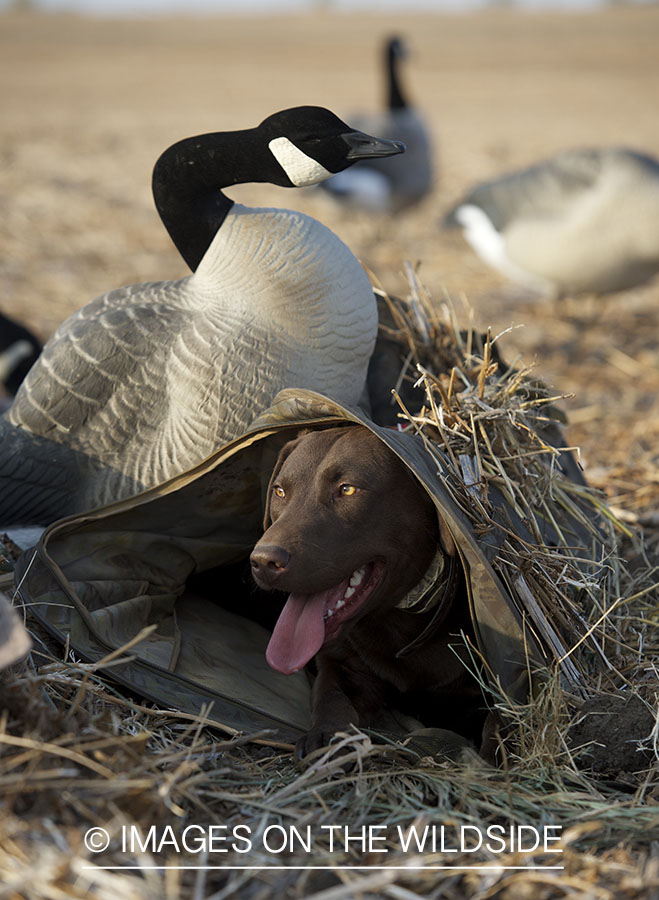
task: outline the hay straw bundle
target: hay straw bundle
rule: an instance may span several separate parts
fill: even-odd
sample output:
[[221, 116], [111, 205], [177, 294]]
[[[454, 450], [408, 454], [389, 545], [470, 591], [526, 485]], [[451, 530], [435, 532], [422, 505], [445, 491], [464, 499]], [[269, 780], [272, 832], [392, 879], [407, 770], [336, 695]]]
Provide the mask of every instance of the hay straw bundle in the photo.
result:
[[[659, 883], [659, 861], [651, 843], [658, 824], [659, 778], [648, 773], [632, 794], [564, 765], [547, 766], [530, 756], [496, 771], [472, 757], [443, 764], [405, 748], [374, 745], [368, 735], [357, 732], [338, 739], [345, 756], [323, 753], [304, 773], [297, 770], [289, 754], [277, 754], [239, 740], [221, 741], [199, 721], [120, 697], [86, 666], [54, 660], [46, 663], [38, 653], [39, 668], [12, 676], [10, 708], [0, 733], [0, 774], [5, 808], [0, 827], [0, 882], [5, 897], [50, 900], [65, 898], [160, 900], [167, 898], [281, 897], [314, 900], [353, 900], [355, 896], [401, 899], [424, 896], [513, 898], [519, 897], [645, 900]], [[453, 852], [460, 828], [497, 826], [562, 826], [561, 858], [541, 852]], [[122, 834], [136, 829], [144, 841], [150, 830], [180, 839], [186, 827], [244, 828], [253, 844], [249, 852], [184, 853], [171, 840], [157, 853], [153, 845], [122, 851]], [[447, 849], [403, 850], [401, 836], [445, 827]], [[270, 849], [276, 849], [272, 828], [290, 830], [312, 837], [310, 853], [297, 842], [291, 852], [266, 852], [266, 831], [271, 828]], [[111, 839], [110, 850], [96, 855], [84, 845], [89, 828], [105, 828]], [[377, 852], [364, 852], [357, 839], [371, 828], [380, 828]], [[329, 826], [335, 827], [333, 847], [329, 840]], [[353, 840], [346, 848], [344, 828]]]
[[[378, 286], [376, 290], [390, 311], [389, 339], [398, 341], [408, 354], [399, 385], [406, 379], [423, 388], [423, 407], [415, 413], [394, 392], [401, 409], [399, 418], [425, 438], [428, 451], [439, 448], [450, 463], [441, 474], [451, 495], [482, 540], [488, 543], [488, 535], [497, 535], [492, 564], [518, 604], [528, 625], [559, 669], [565, 686], [585, 698], [594, 679], [599, 685], [602, 671], [611, 673], [628, 629], [628, 603], [638, 600], [651, 617], [658, 613], [659, 570], [650, 565], [642, 549], [640, 532], [633, 532], [610, 511], [603, 493], [585, 484], [577, 463], [579, 449], [563, 446], [565, 417], [557, 404], [566, 396], [552, 396], [527, 366], [506, 365], [490, 330], [484, 337], [474, 330], [460, 331], [451, 298], [436, 306], [408, 268], [411, 290], [407, 299], [392, 298]], [[494, 490], [501, 495], [528, 533], [527, 538], [498, 518], [489, 494]], [[631, 568], [621, 554], [629, 555], [629, 545], [634, 547], [635, 566]], [[651, 648], [659, 652], [653, 629]], [[545, 539], [548, 524], [552, 533], [551, 544]]]

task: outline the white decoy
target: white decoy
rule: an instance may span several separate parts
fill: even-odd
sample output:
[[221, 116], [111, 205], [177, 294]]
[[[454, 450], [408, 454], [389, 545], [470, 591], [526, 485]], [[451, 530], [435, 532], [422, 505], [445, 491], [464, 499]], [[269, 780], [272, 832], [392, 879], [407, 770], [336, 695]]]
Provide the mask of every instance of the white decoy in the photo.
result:
[[0, 522], [40, 523], [130, 495], [182, 472], [246, 430], [283, 387], [303, 387], [322, 392], [348, 405], [359, 403], [377, 330], [376, 301], [363, 267], [340, 239], [321, 223], [299, 212], [242, 206], [229, 199], [221, 189], [237, 183], [266, 182], [287, 187], [314, 184], [360, 159], [403, 152], [403, 145], [357, 132], [330, 112], [318, 107], [300, 107], [273, 114], [255, 129], [202, 135], [178, 142], [163, 153], [154, 168], [153, 191], [157, 209], [174, 242], [194, 274], [179, 280], [132, 285], [105, 293], [77, 312], [59, 327], [19, 391], [12, 408], [0, 422]]
[[399, 62], [408, 55], [400, 38], [393, 37], [386, 42], [384, 48], [384, 64], [387, 96], [385, 109], [378, 113], [352, 115], [348, 117], [362, 130], [402, 141], [407, 149], [404, 156], [388, 159], [370, 159], [338, 174], [324, 182], [321, 187], [343, 204], [368, 210], [395, 212], [419, 202], [431, 191], [433, 179], [432, 147], [426, 124], [420, 112], [407, 101], [400, 79]]
[[568, 150], [538, 164], [477, 185], [465, 195], [443, 221], [449, 226], [461, 225], [466, 240], [485, 262], [519, 284], [550, 296], [584, 293], [605, 293], [626, 289], [643, 283], [659, 272], [659, 160], [626, 148]]

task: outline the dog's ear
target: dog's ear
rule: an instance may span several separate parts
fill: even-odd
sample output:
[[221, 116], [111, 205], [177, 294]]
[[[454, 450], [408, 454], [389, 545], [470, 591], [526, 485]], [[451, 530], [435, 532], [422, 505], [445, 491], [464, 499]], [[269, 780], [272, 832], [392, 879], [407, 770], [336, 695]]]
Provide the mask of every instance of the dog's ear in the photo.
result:
[[456, 554], [456, 546], [452, 535], [446, 523], [442, 517], [438, 515], [438, 522], [439, 526], [440, 538], [443, 548], [447, 554], [452, 557]]
[[278, 456], [267, 487], [263, 526], [265, 532], [271, 523], [270, 514], [271, 497], [274, 484], [283, 464], [304, 435], [309, 432], [307, 428], [297, 435], [297, 437], [284, 445], [280, 451]]

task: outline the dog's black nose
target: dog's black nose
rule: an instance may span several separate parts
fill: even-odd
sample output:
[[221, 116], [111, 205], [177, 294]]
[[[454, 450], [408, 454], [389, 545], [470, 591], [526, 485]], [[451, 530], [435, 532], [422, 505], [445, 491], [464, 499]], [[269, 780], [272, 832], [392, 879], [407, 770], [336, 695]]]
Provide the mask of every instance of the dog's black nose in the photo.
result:
[[250, 557], [250, 561], [254, 577], [258, 577], [270, 583], [274, 582], [278, 576], [284, 573], [290, 560], [290, 554], [283, 548], [277, 545], [257, 545], [254, 549]]

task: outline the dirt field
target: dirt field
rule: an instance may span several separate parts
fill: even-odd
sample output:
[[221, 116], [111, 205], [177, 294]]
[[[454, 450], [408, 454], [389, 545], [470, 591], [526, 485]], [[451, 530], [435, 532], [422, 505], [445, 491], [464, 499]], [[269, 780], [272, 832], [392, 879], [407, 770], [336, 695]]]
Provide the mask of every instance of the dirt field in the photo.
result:
[[193, 133], [251, 126], [276, 109], [306, 103], [325, 105], [349, 120], [351, 110], [371, 109], [381, 102], [382, 86], [377, 60], [380, 40], [393, 32], [404, 34], [415, 53], [406, 70], [408, 90], [426, 115], [434, 135], [438, 174], [434, 193], [421, 207], [392, 221], [346, 215], [321, 196], [266, 186], [236, 188], [236, 199], [303, 208], [329, 224], [376, 273], [389, 291], [406, 290], [402, 262], [420, 263], [419, 276], [436, 299], [447, 290], [461, 309], [463, 296], [482, 327], [492, 325], [495, 332], [518, 325], [501, 343], [508, 357], [536, 358], [537, 373], [563, 393], [572, 394], [570, 441], [580, 446], [592, 479], [608, 488], [614, 505], [651, 514], [656, 507], [657, 472], [652, 457], [659, 431], [658, 284], [603, 299], [582, 299], [553, 304], [533, 302], [478, 262], [459, 236], [438, 230], [440, 216], [470, 183], [570, 146], [622, 143], [658, 153], [659, 8], [636, 8], [587, 15], [523, 14], [506, 11], [460, 16], [358, 16], [320, 14], [291, 17], [90, 21], [71, 16], [1, 16], [0, 21], [0, 82], [3, 86], [3, 114], [0, 121], [2, 219], [0, 223], [0, 308], [24, 318], [44, 339], [65, 316], [104, 290], [131, 282], [180, 276], [186, 271], [155, 213], [150, 194], [150, 172], [156, 157], [171, 142]]
[[[0, 309], [24, 320], [45, 340], [63, 318], [104, 290], [133, 282], [181, 277], [187, 271], [155, 213], [150, 191], [151, 167], [163, 148], [186, 135], [253, 126], [274, 110], [305, 103], [328, 106], [349, 122], [351, 110], [371, 109], [380, 103], [382, 88], [377, 54], [383, 37], [399, 32], [415, 52], [405, 74], [410, 94], [425, 113], [435, 139], [437, 178], [434, 194], [418, 208], [393, 220], [346, 214], [316, 192], [287, 191], [265, 185], [240, 187], [227, 193], [242, 201], [304, 209], [334, 229], [392, 292], [406, 292], [405, 261], [418, 265], [419, 278], [438, 302], [448, 293], [463, 323], [506, 333], [500, 345], [505, 358], [535, 360], [536, 374], [567, 398], [569, 444], [579, 446], [589, 479], [607, 491], [611, 503], [627, 521], [659, 525], [659, 280], [645, 288], [603, 298], [570, 298], [554, 303], [530, 298], [483, 266], [458, 236], [440, 231], [441, 216], [471, 183], [571, 146], [625, 144], [659, 155], [659, 8], [616, 8], [590, 15], [523, 14], [504, 9], [470, 16], [352, 16], [323, 13], [275, 18], [176, 18], [101, 21], [68, 16], [0, 14], [0, 151], [4, 163], [0, 171]], [[485, 876], [473, 893], [441, 893], [453, 897], [556, 897], [605, 898], [658, 896], [641, 890], [659, 890], [656, 858], [635, 855], [633, 865], [620, 849], [606, 859], [612, 882], [626, 864], [625, 894], [598, 881], [592, 854], [572, 862], [572, 888], [531, 882], [497, 893]], [[398, 898], [429, 895], [375, 886], [372, 895]], [[328, 900], [355, 895], [320, 885], [318, 896]], [[88, 815], [83, 806], [73, 808], [71, 824]], [[42, 896], [84, 896], [54, 892]]]

